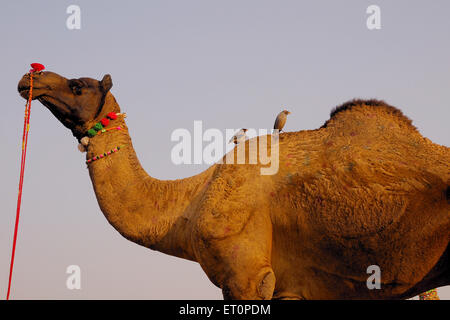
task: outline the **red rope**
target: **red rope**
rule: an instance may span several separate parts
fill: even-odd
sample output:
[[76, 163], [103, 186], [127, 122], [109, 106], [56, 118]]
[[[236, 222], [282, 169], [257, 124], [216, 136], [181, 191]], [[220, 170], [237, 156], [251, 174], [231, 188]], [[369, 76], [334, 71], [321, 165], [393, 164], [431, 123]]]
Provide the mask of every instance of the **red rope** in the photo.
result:
[[10, 267], [10, 271], [9, 275], [8, 288], [6, 300], [9, 300], [12, 278], [16, 245], [20, 213], [23, 185], [26, 159], [28, 138], [31, 106], [33, 85], [33, 71], [30, 71], [30, 83], [29, 96], [25, 108], [24, 124], [22, 142], [22, 146], [21, 163], [18, 194], [16, 216], [14, 233]]

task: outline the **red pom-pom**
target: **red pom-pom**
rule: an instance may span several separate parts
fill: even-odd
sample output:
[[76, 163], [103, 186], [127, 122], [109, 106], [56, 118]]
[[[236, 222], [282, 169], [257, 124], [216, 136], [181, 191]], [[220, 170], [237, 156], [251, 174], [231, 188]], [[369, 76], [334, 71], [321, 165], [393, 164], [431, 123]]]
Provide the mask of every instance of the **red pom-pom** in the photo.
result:
[[33, 63], [31, 64], [32, 70], [31, 68], [30, 72], [39, 72], [45, 69], [45, 66], [39, 63]]
[[105, 118], [102, 118], [104, 119], [100, 119], [102, 120], [100, 121], [103, 126], [107, 126], [109, 123], [109, 119]]
[[117, 114], [115, 112], [111, 112], [107, 114], [107, 117], [112, 120], [118, 119], [117, 118]]

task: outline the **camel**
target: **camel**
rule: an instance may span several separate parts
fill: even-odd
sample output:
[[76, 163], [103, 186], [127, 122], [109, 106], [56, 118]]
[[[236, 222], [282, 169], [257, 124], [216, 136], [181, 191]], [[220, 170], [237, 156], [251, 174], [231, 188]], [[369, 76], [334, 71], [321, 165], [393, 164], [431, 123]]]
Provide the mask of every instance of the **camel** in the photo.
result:
[[[449, 262], [450, 210], [450, 150], [423, 137], [408, 118], [398, 109], [378, 100], [353, 100], [336, 108], [323, 126], [317, 129], [279, 134], [279, 171], [273, 175], [261, 175], [260, 170], [265, 164], [236, 164], [216, 163], [200, 174], [180, 180], [159, 180], [148, 175], [139, 163], [123, 116], [119, 116], [107, 126], [121, 126], [122, 130], [111, 130], [92, 137], [87, 147], [86, 159], [90, 159], [120, 145], [125, 145], [119, 151], [86, 165], [100, 208], [109, 223], [125, 238], [145, 247], [198, 263], [211, 281], [222, 290], [224, 299], [406, 299], [431, 289], [450, 284]], [[99, 81], [91, 78], [69, 79], [48, 71], [34, 74], [33, 99], [38, 99], [80, 141], [94, 125], [111, 112], [120, 113], [120, 107], [110, 90], [112, 86], [111, 75], [106, 75]], [[368, 267], [375, 265], [381, 270], [380, 289], [368, 289]], [[17, 85], [22, 98], [28, 98], [30, 76], [26, 73]]]

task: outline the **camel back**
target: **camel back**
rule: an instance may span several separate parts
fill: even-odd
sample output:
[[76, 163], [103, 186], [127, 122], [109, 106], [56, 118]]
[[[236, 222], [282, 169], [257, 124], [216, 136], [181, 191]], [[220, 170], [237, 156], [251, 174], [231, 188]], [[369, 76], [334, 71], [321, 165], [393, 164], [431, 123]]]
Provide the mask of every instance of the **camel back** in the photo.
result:
[[[330, 235], [334, 233], [340, 236], [357, 237], [380, 231], [400, 219], [407, 211], [423, 212], [432, 207], [436, 210], [429, 210], [417, 219], [424, 223], [429, 215], [434, 215], [432, 219], [448, 217], [448, 204], [447, 195], [450, 182], [450, 153], [449, 148], [432, 143], [429, 139], [424, 138], [401, 111], [380, 101], [374, 100], [353, 100], [334, 109], [329, 120], [319, 129], [281, 134], [280, 139], [280, 168], [278, 174], [272, 178], [275, 182], [276, 190], [272, 204], [274, 212], [286, 212], [286, 221], [296, 216], [293, 212], [303, 212], [310, 222]], [[280, 223], [285, 219], [277, 217]], [[339, 224], [330, 222], [339, 220]]]

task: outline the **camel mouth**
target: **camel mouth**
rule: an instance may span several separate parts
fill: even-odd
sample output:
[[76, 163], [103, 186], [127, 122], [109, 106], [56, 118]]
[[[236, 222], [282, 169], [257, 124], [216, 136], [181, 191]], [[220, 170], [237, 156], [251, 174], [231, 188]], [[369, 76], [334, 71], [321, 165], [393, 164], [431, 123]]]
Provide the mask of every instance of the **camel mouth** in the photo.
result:
[[[30, 79], [28, 75], [24, 75], [18, 84], [17, 89], [19, 93], [22, 98], [27, 99], [29, 98], [30, 88]], [[37, 98], [42, 95], [45, 91], [46, 90], [51, 90], [50, 86], [40, 81], [36, 81], [39, 79], [35, 79], [34, 81], [33, 90], [33, 96], [32, 98], [33, 100]]]
[[26, 100], [29, 96], [29, 87], [27, 88], [20, 88], [19, 86], [18, 91], [21, 97], [25, 98]]
[[[29, 85], [27, 86], [19, 86], [18, 89], [19, 94], [22, 98], [27, 99], [29, 98], [30, 89]], [[32, 100], [34, 100], [40, 97], [43, 94], [35, 94], [37, 90], [44, 89], [46, 88], [37, 87], [33, 87], [33, 95]]]

